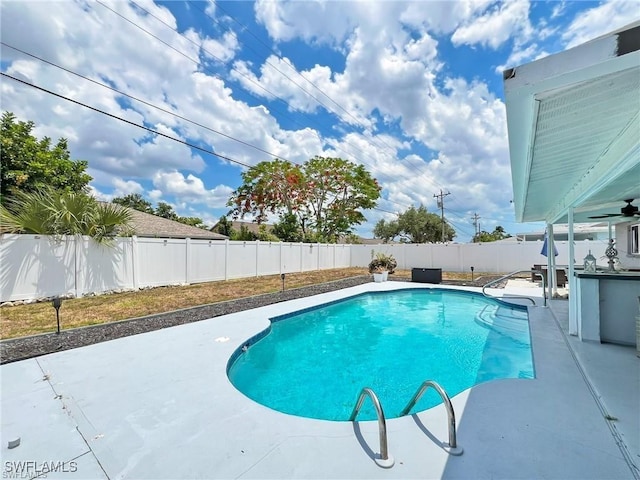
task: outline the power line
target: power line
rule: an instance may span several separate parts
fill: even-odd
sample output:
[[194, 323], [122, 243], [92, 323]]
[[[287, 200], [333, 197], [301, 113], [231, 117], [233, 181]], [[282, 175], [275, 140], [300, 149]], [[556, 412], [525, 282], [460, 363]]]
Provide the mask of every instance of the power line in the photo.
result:
[[[218, 131], [173, 112], [129, 94], [103, 83], [97, 81], [52, 62], [25, 51], [16, 47], [0, 41], [0, 44], [49, 65], [102, 87], [103, 87], [122, 95], [180, 119], [205, 129], [241, 144], [257, 150], [275, 158], [279, 158], [295, 165], [301, 165], [293, 161], [236, 138]], [[387, 198], [382, 200], [407, 208], [407, 206]], [[394, 214], [394, 212], [390, 212], [386, 210], [380, 209], [380, 211]]]
[[[233, 163], [243, 166], [247, 168], [251, 168], [251, 166], [245, 163], [227, 156], [199, 146], [178, 138], [166, 134], [145, 126], [136, 123], [74, 99], [65, 96], [25, 80], [13, 76], [0, 71], [0, 75], [8, 78], [25, 85], [78, 105], [89, 109], [93, 111], [123, 122], [154, 134], [182, 144], [189, 147], [227, 161]], [[376, 207], [371, 208], [371, 210], [377, 210], [386, 213], [394, 214], [396, 213]]]
[[[215, 133], [229, 139], [274, 157], [281, 158], [281, 157], [249, 143], [218, 131], [196, 122], [192, 121], [185, 117], [140, 99], [109, 86], [96, 81], [41, 58], [18, 49], [2, 42], [5, 45], [48, 64], [58, 68], [116, 92], [122, 95], [169, 114]], [[198, 65], [203, 66], [200, 62], [181, 52], [148, 31], [102, 3], [98, 1], [99, 4], [164, 44], [191, 61]], [[389, 202], [407, 208], [407, 206], [393, 200], [387, 199], [383, 199]], [[195, 44], [192, 40], [176, 31], [161, 20], [154, 16], [159, 21], [170, 27], [174, 31]], [[278, 99], [279, 97], [273, 93], [258, 84], [257, 85]], [[396, 213], [378, 208], [375, 209], [387, 213], [394, 214]], [[213, 75], [222, 80], [225, 80], [215, 73], [207, 70]], [[199, 147], [193, 147], [206, 152], [209, 152]], [[213, 154], [223, 159], [224, 155]], [[149, 13], [141, 7], [133, 2], [139, 8]], [[208, 52], [212, 57], [220, 59], [214, 55]], [[234, 161], [235, 163], [246, 165], [241, 162]], [[294, 164], [296, 163], [284, 158], [282, 158]], [[367, 164], [363, 160], [362, 164]], [[183, 142], [187, 145], [191, 144]], [[381, 171], [382, 175], [389, 176], [382, 173]]]
[[174, 112], [172, 112], [161, 107], [119, 90], [113, 87], [70, 70], [64, 67], [8, 44], [4, 42], [0, 42], [1, 45], [8, 47], [30, 57], [62, 70], [73, 75], [122, 95], [165, 113], [172, 115], [175, 117], [229, 139], [241, 144], [259, 151], [273, 157], [282, 159], [291, 163], [296, 163], [285, 158], [227, 134], [221, 132], [189, 119]]
[[[213, 0], [217, 7], [222, 11], [245, 31], [253, 37], [276, 56], [295, 73], [300, 76], [334, 104], [355, 120], [357, 124], [366, 129], [366, 127], [352, 114], [339, 103], [332, 98], [313, 82], [306, 77], [302, 72], [300, 72], [289, 63], [285, 61], [281, 55], [267, 44], [247, 26], [239, 21], [215, 0]], [[327, 111], [331, 111], [325, 105], [276, 67], [265, 58], [265, 63], [289, 80], [321, 105], [324, 106]], [[195, 4], [196, 7], [209, 18], [221, 26], [220, 22], [204, 10]], [[381, 142], [395, 154], [395, 149], [380, 137], [375, 140]], [[439, 188], [438, 184], [426, 176], [427, 181]], [[422, 170], [422, 174], [425, 174], [424, 167], [422, 164], [418, 166], [418, 170]], [[380, 147], [376, 145], [370, 141], [368, 141], [375, 149]], [[248, 48], [257, 54], [254, 49], [247, 45]], [[238, 41], [238, 38], [234, 31], [234, 35]], [[408, 163], [412, 160], [407, 158]], [[190, 0], [189, 4], [194, 4]]]
[[[96, 0], [100, 5], [134, 26], [152, 37], [202, 68], [214, 76], [224, 81], [225, 79], [209, 69], [198, 60], [196, 60], [177, 49], [136, 23], [106, 5], [99, 0]], [[225, 62], [220, 58], [175, 29], [164, 21], [139, 5], [132, 0], [132, 3], [162, 24], [206, 52], [214, 58], [221, 62]], [[291, 106], [287, 101], [258, 83], [235, 67], [231, 68], [252, 83], [256, 85], [270, 95], [288, 105]], [[366, 162], [349, 152], [338, 146], [333, 147], [352, 156], [358, 160], [365, 166]], [[302, 127], [307, 128], [307, 126], [280, 112], [284, 116], [286, 116]], [[305, 115], [312, 123], [320, 128], [323, 128], [318, 122]], [[321, 142], [326, 143], [317, 131], [314, 132]], [[364, 154], [364, 152], [356, 147], [360, 154]], [[350, 142], [343, 142], [345, 143], [353, 147]], [[389, 174], [381, 174], [390, 178]], [[207, 16], [211, 17], [205, 12]], [[319, 103], [324, 106], [320, 101]]]
[[[245, 25], [240, 22], [215, 0], [211, 0], [215, 3], [216, 7], [226, 13], [226, 15], [234, 21], [261, 43], [288, 66], [293, 71], [311, 85], [341, 110], [355, 121], [359, 125], [366, 128], [361, 121], [339, 103], [332, 98], [313, 82], [287, 62], [284, 62], [284, 58], [277, 52], [267, 45]], [[330, 112], [334, 113], [323, 103], [284, 73], [265, 59], [265, 63], [281, 74], [308, 95]], [[396, 150], [382, 139], [379, 139], [381, 142], [393, 151]], [[205, 11], [203, 11], [210, 19], [212, 17]]]
[[157, 135], [164, 137], [200, 151], [217, 157], [230, 162], [238, 164], [245, 167], [250, 168], [251, 166], [245, 163], [217, 153], [186, 141], [163, 133], [146, 126], [141, 125], [105, 111], [57, 93], [45, 88], [2, 72], [0, 72], [0, 75], [36, 89], [52, 95], [61, 99], [66, 100], [94, 111], [102, 114]]

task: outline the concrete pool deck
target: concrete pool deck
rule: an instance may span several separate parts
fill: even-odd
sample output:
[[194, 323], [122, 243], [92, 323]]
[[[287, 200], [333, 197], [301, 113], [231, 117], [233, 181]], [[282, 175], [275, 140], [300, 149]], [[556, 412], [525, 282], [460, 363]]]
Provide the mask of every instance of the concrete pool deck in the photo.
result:
[[[566, 478], [621, 479], [638, 477], [639, 452], [640, 362], [632, 348], [603, 345], [583, 344], [562, 334], [564, 302], [553, 301], [550, 308], [539, 306], [529, 308], [536, 378], [501, 380], [478, 385], [452, 398], [458, 426], [458, 444], [465, 450], [462, 456], [449, 456], [441, 446], [448, 439], [445, 408], [441, 405], [419, 414], [387, 421], [389, 450], [396, 463], [391, 469], [380, 468], [372, 459], [379, 450], [377, 422], [332, 422], [308, 419], [275, 412], [246, 398], [231, 385], [225, 373], [230, 355], [250, 337], [268, 327], [270, 317], [371, 290], [434, 287], [410, 282], [372, 283], [48, 355], [0, 366], [2, 394], [1, 455], [4, 478], [30, 478], [36, 470], [53, 466], [59, 469], [46, 478], [499, 478]], [[499, 295], [533, 294], [531, 289], [491, 290]], [[21, 444], [8, 450], [8, 442], [20, 436]], [[309, 402], [322, 402], [322, 391]], [[477, 291], [476, 288], [437, 286]]]

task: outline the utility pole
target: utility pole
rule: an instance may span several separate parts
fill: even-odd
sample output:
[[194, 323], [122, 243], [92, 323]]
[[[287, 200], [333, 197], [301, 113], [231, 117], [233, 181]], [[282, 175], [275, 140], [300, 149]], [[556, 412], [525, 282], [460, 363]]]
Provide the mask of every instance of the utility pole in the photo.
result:
[[476, 213], [478, 212], [474, 212], [472, 219], [476, 236], [479, 234], [480, 230], [480, 225], [478, 221], [481, 217]]
[[437, 198], [437, 205], [441, 210], [442, 233], [442, 243], [446, 242], [445, 241], [445, 234], [444, 211], [444, 197], [451, 194], [449, 193], [451, 192], [443, 193], [442, 189], [440, 189], [440, 194], [433, 194], [434, 198]]

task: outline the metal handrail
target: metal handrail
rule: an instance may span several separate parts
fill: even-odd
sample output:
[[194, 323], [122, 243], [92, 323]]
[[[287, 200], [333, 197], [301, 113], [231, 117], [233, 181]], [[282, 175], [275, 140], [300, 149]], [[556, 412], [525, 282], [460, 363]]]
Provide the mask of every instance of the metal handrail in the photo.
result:
[[354, 422], [365, 400], [366, 396], [369, 396], [374, 406], [377, 415], [379, 430], [380, 452], [380, 461], [377, 461], [378, 464], [386, 468], [391, 467], [394, 462], [393, 457], [390, 457], [388, 450], [386, 421], [382, 407], [378, 398], [372, 389], [365, 386], [361, 391], [358, 400], [348, 421]]
[[[520, 273], [528, 272], [532, 272], [542, 278], [543, 290], [544, 306], [546, 306], [546, 294], [544, 286], [546, 282], [544, 274], [541, 270], [519, 270], [510, 273], [499, 278], [495, 280], [489, 282], [482, 287], [482, 292], [484, 296], [491, 298], [498, 298], [491, 295], [486, 292], [485, 289], [491, 286], [509, 278]], [[512, 299], [525, 299], [531, 301], [534, 306], [536, 305], [535, 301], [533, 298], [526, 296], [514, 295], [507, 298]]]
[[462, 452], [462, 448], [457, 446], [455, 413], [450, 398], [441, 386], [436, 381], [428, 380], [422, 383], [405, 408], [401, 411], [400, 416], [406, 415], [415, 405], [429, 387], [433, 387], [441, 397], [446, 407], [448, 418], [448, 425], [449, 441], [448, 445], [444, 444], [449, 452], [455, 455], [460, 455]]

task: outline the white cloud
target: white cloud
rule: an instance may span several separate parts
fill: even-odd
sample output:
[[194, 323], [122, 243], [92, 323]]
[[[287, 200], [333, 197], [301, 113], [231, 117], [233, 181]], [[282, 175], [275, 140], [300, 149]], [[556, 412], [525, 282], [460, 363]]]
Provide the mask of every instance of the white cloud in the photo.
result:
[[451, 38], [454, 45], [473, 45], [478, 44], [496, 49], [504, 43], [515, 34], [528, 39], [534, 33], [528, 18], [530, 5], [528, 0], [514, 0], [495, 7], [491, 10], [457, 28]]
[[[277, 2], [258, 0], [253, 7], [257, 18], [284, 50], [286, 40], [307, 41], [310, 51], [328, 46], [344, 61], [340, 71], [319, 62], [297, 66], [275, 54], [252, 66], [226, 19], [229, 30], [216, 34], [187, 29], [183, 37], [126, 1], [107, 5], [177, 49], [166, 47], [97, 3], [49, 2], [46, 9], [33, 2], [1, 2], [2, 40], [18, 46], [189, 119], [199, 126], [16, 54], [3, 47], [4, 70], [134, 122], [193, 143], [251, 166], [275, 156], [301, 163], [315, 155], [336, 155], [362, 163], [384, 184], [382, 207], [394, 211], [421, 203], [435, 210], [433, 195], [441, 188], [452, 191], [448, 203], [459, 212], [458, 224], [466, 222], [471, 208], [487, 219], [507, 216], [510, 182], [504, 105], [482, 80], [463, 79], [438, 50], [451, 39], [454, 44], [497, 48], [511, 45], [508, 63], [524, 62], [545, 52], [544, 36], [554, 34], [560, 20], [552, 27], [540, 20], [534, 37], [529, 18], [529, 2], [519, 1], [496, 4], [489, 0], [446, 2]], [[146, 192], [151, 201], [168, 201], [184, 211], [206, 219], [208, 207], [222, 209], [231, 191], [230, 182], [205, 180], [218, 170], [233, 171], [210, 155], [192, 152], [188, 147], [10, 81], [0, 83], [4, 109], [12, 110], [19, 118], [36, 121], [38, 136], [68, 137], [73, 157], [89, 160], [93, 188], [120, 194]], [[563, 38], [569, 43], [600, 29], [597, 16], [623, 18], [631, 9], [628, 2], [613, 2], [596, 7], [574, 21]], [[178, 25], [170, 10], [149, 0], [139, 4], [169, 25]], [[290, 104], [286, 119], [278, 109], [278, 101], [259, 106], [260, 100], [273, 100], [276, 94]], [[326, 105], [322, 106], [280, 73], [284, 73]], [[232, 62], [241, 73], [217, 75]], [[326, 120], [325, 109], [332, 113], [331, 125], [320, 127], [316, 119]], [[210, 15], [222, 15], [211, 0], [204, 7]], [[231, 136], [257, 147], [238, 144]], [[211, 61], [213, 54], [227, 64]], [[205, 66], [191, 60], [203, 58]]]
[[346, 3], [339, 6], [342, 8], [332, 8], [331, 3], [323, 2], [276, 2], [269, 0], [258, 0], [254, 6], [257, 20], [264, 24], [273, 40], [286, 41], [298, 37], [308, 42], [326, 43], [332, 45], [337, 45], [344, 41], [355, 26], [353, 17], [344, 14], [344, 9], [352, 9], [354, 5]]
[[205, 56], [209, 58], [213, 58], [220, 61], [225, 62], [233, 59], [239, 47], [237, 37], [231, 32], [226, 32], [221, 39], [204, 38], [202, 42], [202, 49]]
[[162, 199], [163, 192], [157, 189], [153, 189], [148, 192], [148, 196], [152, 201], [152, 202], [156, 203]]
[[145, 191], [141, 184], [135, 181], [129, 180], [124, 180], [115, 176], [112, 181], [114, 188], [113, 197], [122, 197], [131, 194], [141, 194]]
[[181, 172], [175, 171], [158, 171], [153, 177], [153, 185], [165, 195], [170, 195], [175, 197], [177, 201], [184, 204], [189, 203], [198, 203], [207, 205], [210, 208], [223, 208], [233, 190], [233, 189], [225, 185], [219, 185], [212, 189], [207, 189], [201, 179], [191, 174], [184, 176]]
[[214, 0], [206, 0], [207, 7], [206, 5], [205, 9], [205, 13], [213, 17], [216, 13], [216, 4]]
[[588, 41], [634, 22], [640, 20], [640, 6], [636, 0], [610, 0], [600, 4], [596, 7], [580, 13], [567, 28], [562, 37], [567, 43], [566, 47], [569, 48], [579, 45]]

